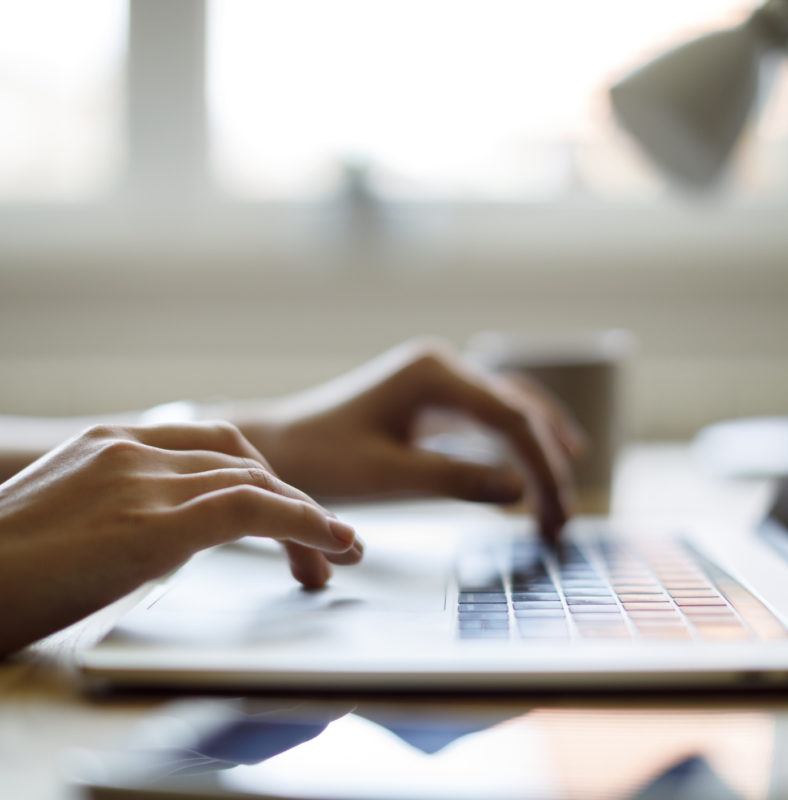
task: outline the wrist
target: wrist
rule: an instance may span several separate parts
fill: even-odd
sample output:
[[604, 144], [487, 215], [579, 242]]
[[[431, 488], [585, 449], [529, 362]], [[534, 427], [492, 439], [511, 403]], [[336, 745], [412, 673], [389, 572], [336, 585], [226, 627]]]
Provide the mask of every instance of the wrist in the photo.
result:
[[262, 454], [277, 474], [283, 477], [283, 469], [288, 471], [286, 442], [288, 426], [288, 421], [283, 405], [269, 401], [249, 400], [243, 401], [223, 401], [201, 404], [194, 404], [196, 417], [201, 420], [220, 419], [229, 422], [237, 427], [248, 441]]

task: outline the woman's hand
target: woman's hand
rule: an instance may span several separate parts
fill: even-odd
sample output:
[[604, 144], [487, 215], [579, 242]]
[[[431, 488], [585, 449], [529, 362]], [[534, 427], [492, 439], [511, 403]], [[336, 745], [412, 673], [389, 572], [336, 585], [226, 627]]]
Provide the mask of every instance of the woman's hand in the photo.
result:
[[[279, 475], [321, 498], [380, 496], [409, 493], [443, 495], [471, 500], [506, 503], [518, 500], [525, 490], [534, 504], [547, 539], [554, 539], [567, 519], [571, 478], [568, 462], [582, 447], [582, 436], [572, 421], [548, 395], [536, 386], [524, 392], [472, 370], [443, 344], [417, 342], [403, 345], [338, 380], [285, 401], [263, 413], [235, 411], [235, 420], [248, 439], [265, 451]], [[519, 468], [465, 462], [415, 446], [416, 425], [421, 414], [432, 407], [464, 413], [502, 435], [519, 455]]]
[[350, 526], [341, 522], [306, 495], [279, 479], [261, 454], [231, 424], [219, 422], [136, 427], [97, 427], [65, 443], [0, 486], [0, 606], [5, 609], [0, 632], [0, 654], [9, 652], [77, 620], [182, 563], [198, 550], [251, 534], [281, 540], [287, 551], [295, 578], [310, 587], [323, 585], [330, 574], [327, 559], [337, 563], [356, 563], [361, 557], [361, 545]]

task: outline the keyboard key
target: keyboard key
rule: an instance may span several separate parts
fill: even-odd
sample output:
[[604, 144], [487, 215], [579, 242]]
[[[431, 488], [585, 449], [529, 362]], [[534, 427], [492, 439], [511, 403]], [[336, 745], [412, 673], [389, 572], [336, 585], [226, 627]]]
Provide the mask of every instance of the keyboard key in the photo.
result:
[[487, 620], [508, 619], [508, 613], [495, 611], [464, 611], [462, 610], [458, 612], [460, 620]]
[[557, 589], [553, 583], [537, 582], [539, 583], [520, 583], [513, 581], [512, 584], [512, 592], [553, 592]]
[[650, 610], [648, 611], [667, 610], [671, 610], [673, 607], [671, 602], [656, 600], [649, 602], [623, 602], [624, 607], [627, 611]]
[[508, 620], [472, 620], [460, 619], [458, 622], [458, 628], [461, 630], [499, 630], [508, 629], [509, 625]]
[[506, 603], [464, 603], [460, 602], [458, 605], [460, 612], [479, 611], [487, 612], [492, 611], [501, 611], [505, 612], [509, 609]]
[[546, 568], [540, 557], [533, 557], [533, 555], [513, 553], [510, 559], [510, 569], [517, 572], [533, 574], [546, 574]]
[[616, 606], [617, 604], [613, 596], [607, 597], [596, 596], [586, 597], [573, 596], [575, 597], [567, 597], [567, 603], [570, 607], [574, 606], [591, 605], [609, 605]]
[[566, 579], [562, 581], [562, 585], [566, 588], [606, 588], [606, 584], [602, 580], [582, 579]]
[[703, 571], [694, 563], [687, 559], [673, 559], [675, 560], [651, 561], [650, 564], [655, 573], [660, 575], [685, 577], [689, 576], [701, 578], [706, 577]]
[[547, 569], [540, 560], [534, 560], [520, 557], [515, 555], [511, 559], [509, 563], [509, 568], [511, 572], [526, 575], [547, 575]]
[[681, 612], [687, 616], [718, 615], [730, 616], [734, 615], [734, 610], [728, 605], [691, 605], [680, 607]]
[[743, 625], [734, 615], [729, 616], [709, 617], [704, 617], [690, 618], [690, 620], [695, 627], [699, 629], [705, 627], [730, 627], [743, 628]]
[[623, 617], [619, 615], [591, 614], [593, 615], [584, 615], [573, 617], [575, 623], [578, 630], [584, 630], [590, 627], [596, 628], [609, 627], [626, 627], [626, 623]]
[[697, 625], [698, 634], [705, 640], [724, 641], [736, 640], [736, 641], [751, 638], [748, 632], [742, 625]]
[[682, 608], [687, 607], [709, 606], [707, 607], [717, 606], [728, 607], [726, 602], [722, 597], [718, 596], [717, 597], [699, 598], [700, 597], [690, 598], [676, 598], [676, 604]]
[[519, 601], [560, 601], [559, 594], [555, 591], [553, 592], [512, 592], [512, 600], [516, 602]]
[[472, 583], [458, 582], [459, 591], [463, 593], [505, 593], [503, 582], [500, 579], [494, 582], [484, 583]]
[[524, 577], [514, 573], [509, 575], [510, 582], [512, 586], [521, 586], [530, 587], [536, 585], [547, 585], [553, 588], [553, 584], [550, 577], [547, 575], [535, 577]]
[[665, 587], [670, 593], [675, 589], [711, 589], [711, 584], [705, 581], [678, 581], [675, 583], [671, 583], [665, 581]]
[[674, 589], [676, 588], [670, 590], [670, 595], [675, 598], [709, 597], [719, 597], [720, 595], [714, 590], [710, 588], [698, 589]]
[[664, 610], [653, 608], [652, 609], [634, 610], [628, 612], [630, 617], [636, 620], [643, 619], [681, 619], [681, 615], [675, 609]]
[[560, 601], [513, 601], [513, 607], [517, 610], [540, 609], [562, 609], [562, 605]]
[[472, 602], [481, 603], [506, 603], [506, 595], [502, 592], [460, 592], [458, 599], [460, 603]]
[[584, 614], [592, 614], [596, 613], [603, 614], [621, 614], [618, 605], [590, 604], [588, 605], [570, 606], [569, 609], [573, 615]]
[[682, 612], [690, 618], [697, 617], [707, 617], [707, 616], [731, 618], [736, 619], [732, 610], [726, 606], [692, 606], [690, 607], [682, 607]]
[[613, 587], [618, 594], [664, 594], [664, 589], [658, 584], [653, 582], [649, 583], [645, 582], [641, 584], [621, 584], [613, 583]]
[[561, 619], [565, 619], [565, 613], [563, 609], [534, 609], [520, 610], [516, 609], [513, 611], [515, 618], [520, 619], [554, 618]]
[[585, 559], [568, 560], [559, 559], [557, 565], [560, 572], [570, 572], [574, 571], [583, 572], [592, 572], [596, 571], [595, 566], [591, 564]]
[[579, 588], [571, 587], [569, 588], [565, 588], [565, 594], [567, 598], [578, 596], [586, 597], [590, 596], [609, 597], [613, 596], [611, 592], [608, 588], [596, 587]]
[[567, 542], [563, 544], [560, 559], [562, 563], [567, 563], [573, 560], [585, 560], [583, 549], [576, 543], [572, 542]]
[[588, 569], [573, 569], [569, 570], [560, 570], [559, 574], [562, 580], [585, 580], [592, 581], [599, 580], [599, 576], [596, 571]]
[[668, 602], [669, 600], [668, 596], [664, 593], [642, 594], [619, 593], [618, 598], [623, 603], [632, 603], [639, 602], [641, 603]]
[[705, 576], [700, 572], [696, 570], [676, 570], [672, 571], [662, 570], [655, 570], [656, 576], [664, 583], [675, 583], [688, 581], [693, 582], [707, 583]]
[[636, 617], [632, 617], [634, 624], [639, 628], [645, 628], [671, 626], [686, 627], [686, 623], [681, 615], [673, 613], [671, 614], [662, 614]]

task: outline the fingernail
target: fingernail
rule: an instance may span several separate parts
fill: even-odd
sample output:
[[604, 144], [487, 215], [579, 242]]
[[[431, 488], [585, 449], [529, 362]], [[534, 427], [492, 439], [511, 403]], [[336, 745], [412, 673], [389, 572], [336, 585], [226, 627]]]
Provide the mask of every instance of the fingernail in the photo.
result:
[[353, 528], [345, 523], [335, 519], [329, 520], [329, 527], [333, 536], [342, 544], [347, 547], [349, 547], [354, 543], [355, 537], [355, 532]]
[[524, 487], [522, 478], [517, 474], [511, 471], [506, 471], [491, 474], [485, 480], [483, 486], [483, 493], [485, 498], [493, 502], [512, 502], [520, 498], [522, 495]]

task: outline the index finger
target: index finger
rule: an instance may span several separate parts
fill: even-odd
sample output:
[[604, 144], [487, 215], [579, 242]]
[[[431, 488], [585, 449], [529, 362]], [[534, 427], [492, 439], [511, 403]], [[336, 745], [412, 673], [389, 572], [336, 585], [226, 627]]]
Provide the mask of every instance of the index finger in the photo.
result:
[[516, 449], [532, 476], [536, 489], [537, 510], [543, 534], [550, 540], [555, 540], [568, 518], [568, 505], [567, 500], [569, 478], [562, 463], [556, 458], [551, 459], [550, 433], [520, 409], [513, 406], [490, 384], [481, 376], [474, 375], [460, 365], [439, 359], [421, 391], [427, 390], [432, 401], [464, 411], [503, 435]]
[[281, 541], [290, 541], [330, 554], [344, 553], [354, 547], [355, 533], [353, 528], [310, 503], [271, 492], [246, 484], [235, 486], [208, 492], [165, 511], [180, 530], [196, 541], [200, 548], [235, 540], [245, 535], [261, 536]]
[[533, 408], [545, 417], [555, 438], [570, 458], [576, 459], [583, 455], [588, 447], [588, 437], [574, 415], [561, 400], [538, 381], [521, 372], [505, 372], [495, 375], [491, 375], [489, 379], [503, 396], [516, 406], [526, 409]]

